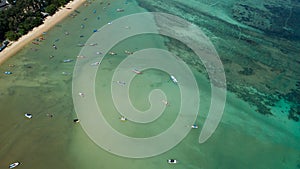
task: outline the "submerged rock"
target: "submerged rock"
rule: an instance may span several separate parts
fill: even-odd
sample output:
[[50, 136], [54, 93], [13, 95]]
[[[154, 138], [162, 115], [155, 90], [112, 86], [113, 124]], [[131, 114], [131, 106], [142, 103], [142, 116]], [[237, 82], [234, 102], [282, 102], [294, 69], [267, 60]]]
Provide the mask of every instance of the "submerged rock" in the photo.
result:
[[248, 68], [247, 66], [247, 68], [243, 68], [243, 70], [238, 72], [241, 74], [244, 75], [253, 75], [254, 74], [254, 70], [252, 68]]

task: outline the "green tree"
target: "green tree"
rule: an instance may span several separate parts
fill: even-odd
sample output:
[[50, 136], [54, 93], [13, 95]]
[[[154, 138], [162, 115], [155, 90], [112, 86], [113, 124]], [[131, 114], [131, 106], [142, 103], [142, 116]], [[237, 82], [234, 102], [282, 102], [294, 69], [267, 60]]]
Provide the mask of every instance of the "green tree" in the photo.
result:
[[10, 40], [13, 41], [17, 40], [19, 38], [18, 34], [13, 31], [9, 31], [5, 33], [5, 37]]
[[52, 15], [56, 12], [58, 8], [66, 4], [69, 0], [7, 0], [12, 5], [6, 10], [0, 11], [0, 40], [4, 40], [6, 37], [10, 40], [17, 40], [21, 35], [25, 34], [30, 30], [39, 25], [43, 23], [43, 17], [40, 11], [44, 11]]
[[6, 14], [5, 13], [1, 11], [0, 14], [0, 41], [3, 41], [5, 37], [5, 32], [9, 31], [8, 30], [8, 22], [6, 18]]
[[48, 5], [45, 9], [45, 12], [48, 13], [50, 14], [48, 15], [53, 15], [56, 11], [57, 9], [55, 5], [53, 4]]

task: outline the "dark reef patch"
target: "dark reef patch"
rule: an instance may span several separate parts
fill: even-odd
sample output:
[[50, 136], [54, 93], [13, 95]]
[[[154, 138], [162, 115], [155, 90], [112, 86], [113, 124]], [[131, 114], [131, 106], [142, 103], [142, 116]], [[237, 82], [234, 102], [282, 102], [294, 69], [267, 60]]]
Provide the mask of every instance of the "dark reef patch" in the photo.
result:
[[[285, 99], [291, 103], [291, 107], [289, 111], [288, 118], [293, 120], [295, 121], [299, 121], [300, 117], [300, 92], [299, 87], [298, 89], [294, 89], [290, 91], [290, 92], [283, 96]], [[297, 85], [299, 83], [298, 81]]]
[[253, 75], [254, 74], [254, 70], [253, 69], [248, 67], [244, 67], [243, 70], [242, 70], [237, 73], [239, 73], [243, 75], [248, 75], [246, 76], [250, 75]]

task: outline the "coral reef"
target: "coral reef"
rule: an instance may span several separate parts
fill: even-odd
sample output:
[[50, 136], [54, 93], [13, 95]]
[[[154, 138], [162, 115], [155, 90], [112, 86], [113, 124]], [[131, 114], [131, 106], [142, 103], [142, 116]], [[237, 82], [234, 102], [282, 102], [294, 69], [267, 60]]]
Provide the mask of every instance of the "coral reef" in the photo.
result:
[[[283, 99], [290, 104], [290, 108], [289, 112], [285, 112], [288, 119], [298, 121], [300, 117], [299, 110], [300, 101], [299, 82], [295, 79], [300, 79], [300, 72], [299, 67], [300, 61], [299, 54], [300, 45], [296, 37], [300, 37], [296, 30], [299, 26], [300, 20], [296, 16], [299, 9], [299, 1], [294, 1], [288, 2], [276, 0], [264, 0], [257, 4], [248, 0], [240, 1], [234, 1], [231, 7], [225, 6], [221, 2], [213, 6], [204, 2], [196, 1], [212, 9], [203, 10], [199, 8], [192, 3], [177, 1], [177, 0], [165, 2], [159, 0], [155, 1], [147, 0], [137, 0], [139, 5], [152, 12], [155, 11], [164, 12], [176, 15], [189, 21], [199, 26], [212, 41], [223, 63], [226, 74], [227, 84], [228, 90], [233, 92], [239, 97], [257, 108], [257, 112], [267, 115], [274, 115], [271, 109], [279, 100]], [[195, 58], [194, 53], [182, 45], [175, 40], [169, 40], [165, 42], [170, 51], [178, 54], [183, 60], [191, 65], [200, 72], [205, 73], [205, 69], [202, 64]], [[219, 8], [225, 8], [226, 13], [216, 15], [213, 11], [223, 11]], [[231, 21], [233, 20], [239, 21], [239, 23]], [[273, 35], [279, 35], [278, 37]]]
[[242, 23], [252, 27], [257, 28], [269, 34], [274, 34], [272, 35], [292, 38], [300, 38], [300, 32], [298, 31], [300, 27], [297, 23], [300, 23], [300, 18], [298, 17], [300, 13], [300, 5], [299, 1], [293, 0], [288, 1], [278, 0], [264, 0], [262, 6], [256, 4], [250, 3], [247, 1], [239, 1], [235, 3], [232, 9], [232, 17], [238, 21]]

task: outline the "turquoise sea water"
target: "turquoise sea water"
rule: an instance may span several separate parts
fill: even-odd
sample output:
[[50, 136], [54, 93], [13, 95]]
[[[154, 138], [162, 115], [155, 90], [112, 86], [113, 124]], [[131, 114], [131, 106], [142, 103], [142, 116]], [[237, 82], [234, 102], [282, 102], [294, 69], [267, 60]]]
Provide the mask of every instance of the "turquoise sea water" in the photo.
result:
[[[148, 158], [134, 159], [117, 156], [102, 149], [89, 139], [79, 124], [74, 124], [73, 120], [76, 116], [72, 99], [72, 74], [75, 62], [81, 49], [77, 44], [85, 44], [86, 40], [92, 35], [94, 30], [121, 16], [146, 11], [134, 1], [112, 1], [110, 5], [94, 1], [78, 9], [77, 16], [67, 18], [44, 35], [45, 39], [39, 45], [29, 44], [20, 52], [0, 66], [0, 72], [11, 71], [12, 75], [0, 74], [0, 168], [6, 168], [11, 162], [21, 161], [19, 168], [41, 168], [46, 169], [50, 168], [81, 169], [86, 168], [97, 169], [141, 168], [146, 169], [163, 168], [220, 169], [246, 168], [267, 169], [300, 168], [300, 123], [285, 119], [279, 110], [288, 108], [285, 101], [280, 101], [273, 106], [272, 110], [277, 116], [265, 116], [257, 113], [254, 107], [238, 98], [232, 93], [228, 92], [225, 110], [222, 120], [216, 131], [208, 141], [202, 144], [198, 144], [198, 138], [210, 105], [210, 87], [205, 73], [200, 73], [193, 63], [188, 63], [198, 83], [200, 94], [200, 108], [196, 123], [200, 128], [191, 131], [183, 141], [171, 150], [160, 155]], [[142, 35], [140, 36], [132, 37], [118, 44], [111, 50], [118, 54], [113, 56], [107, 55], [99, 67], [96, 79], [96, 90], [97, 100], [104, 112], [104, 116], [117, 131], [133, 137], [147, 137], [155, 135], [163, 131], [170, 126], [175, 119], [179, 108], [180, 94], [178, 87], [170, 82], [169, 75], [159, 70], [147, 70], [134, 78], [130, 87], [130, 97], [134, 106], [143, 111], [149, 107], [147, 100], [148, 94], [152, 89], [159, 88], [163, 90], [168, 97], [169, 105], [162, 116], [154, 123], [142, 125], [129, 122], [120, 122], [118, 113], [113, 106], [110, 91], [111, 79], [116, 66], [126, 57], [124, 50], [135, 51], [151, 47], [156, 48], [167, 49], [164, 42], [164, 38], [157, 35]], [[166, 160], [171, 158], [179, 159], [179, 163], [175, 165], [168, 164]], [[33, 113], [33, 118], [29, 120], [24, 117], [24, 113]], [[125, 12], [116, 12], [116, 8], [123, 8]], [[71, 63], [62, 63], [66, 59], [73, 59]], [[52, 44], [57, 45], [57, 50], [53, 49]], [[183, 57], [190, 57], [182, 53]], [[100, 41], [105, 43], [106, 39]], [[54, 117], [49, 117], [50, 113]]]

